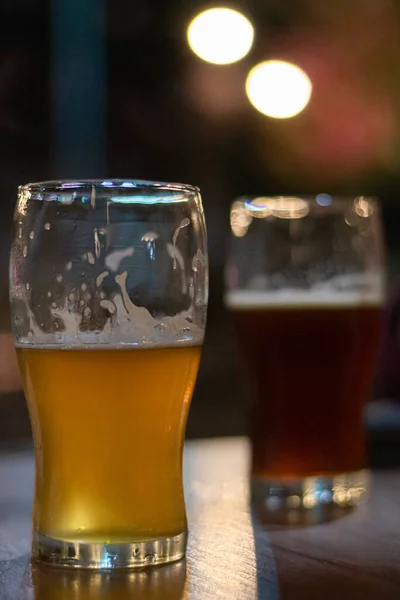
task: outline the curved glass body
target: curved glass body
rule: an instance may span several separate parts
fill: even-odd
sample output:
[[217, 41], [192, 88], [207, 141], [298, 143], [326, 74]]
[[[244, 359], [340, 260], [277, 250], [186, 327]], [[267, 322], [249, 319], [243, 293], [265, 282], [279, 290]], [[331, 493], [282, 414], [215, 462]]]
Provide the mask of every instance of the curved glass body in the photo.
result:
[[180, 559], [185, 551], [187, 526], [182, 483], [181, 463], [186, 421], [197, 373], [206, 320], [207, 294], [207, 258], [204, 216], [198, 190], [190, 186], [125, 180], [108, 181], [49, 182], [20, 186], [15, 216], [15, 227], [11, 255], [11, 300], [16, 346], [30, 412], [35, 444], [36, 484], [33, 517], [33, 557], [57, 564], [90, 567], [142, 566]]
[[252, 449], [252, 476], [253, 492], [270, 519], [294, 522], [317, 519], [322, 520], [358, 503], [366, 490], [363, 410], [369, 391], [379, 344], [381, 313], [383, 298], [383, 253], [379, 209], [375, 200], [363, 197], [343, 199], [322, 194], [314, 198], [252, 198], [235, 201], [231, 209], [232, 243], [226, 274], [226, 304], [231, 312], [250, 387], [249, 427]]

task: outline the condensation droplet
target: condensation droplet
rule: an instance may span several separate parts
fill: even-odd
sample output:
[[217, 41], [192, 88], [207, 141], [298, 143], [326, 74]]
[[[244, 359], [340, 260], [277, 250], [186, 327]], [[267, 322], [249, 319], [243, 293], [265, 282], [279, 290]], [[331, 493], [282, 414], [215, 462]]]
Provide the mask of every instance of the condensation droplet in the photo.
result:
[[83, 283], [82, 283], [81, 287], [82, 291], [86, 291], [87, 287], [87, 284]]
[[84, 300], [80, 300], [79, 303], [80, 306], [84, 306], [85, 305], [85, 301]]
[[52, 296], [52, 294], [49, 290], [47, 293], [47, 297], [51, 298], [50, 297]]
[[95, 259], [92, 252], [88, 252], [87, 255], [87, 259], [90, 264], [94, 265], [95, 263]]
[[29, 235], [29, 238], [32, 240], [33, 239], [35, 234], [34, 235], [34, 231], [31, 231]]
[[51, 226], [49, 222], [46, 222], [44, 226], [45, 230], [49, 231], [51, 228]]
[[102, 299], [106, 298], [106, 295], [104, 291], [101, 291], [100, 294], [100, 298]]
[[57, 274], [56, 279], [57, 282], [61, 283], [63, 279], [62, 275], [61, 274]]
[[139, 548], [135, 548], [133, 552], [133, 557], [138, 557], [140, 553], [140, 549]]
[[51, 305], [54, 310], [55, 308], [56, 310], [57, 306], [56, 302], [52, 302], [52, 303]]
[[28, 250], [26, 244], [23, 249], [23, 257], [25, 258], [27, 256]]
[[87, 293], [84, 293], [83, 298], [86, 303], [90, 303], [88, 302], [90, 301], [92, 297], [90, 293], [89, 292], [85, 292]]
[[29, 331], [28, 334], [28, 339], [29, 341], [33, 341], [34, 337], [34, 335], [32, 331]]
[[61, 332], [56, 332], [55, 335], [56, 340], [59, 341], [63, 341], [64, 337], [64, 334]]
[[87, 305], [83, 310], [83, 315], [85, 318], [89, 318], [91, 315], [91, 310]]
[[150, 564], [154, 563], [156, 559], [156, 555], [154, 554], [147, 554], [145, 557], [145, 562], [149, 564]]
[[29, 290], [30, 290], [31, 287], [29, 282], [27, 282], [26, 285], [26, 289]]
[[76, 299], [76, 297], [74, 293], [72, 292], [68, 295], [68, 299], [72, 302], [74, 302]]
[[65, 267], [67, 271], [70, 271], [72, 268], [72, 263], [70, 260], [66, 265], [66, 267]]

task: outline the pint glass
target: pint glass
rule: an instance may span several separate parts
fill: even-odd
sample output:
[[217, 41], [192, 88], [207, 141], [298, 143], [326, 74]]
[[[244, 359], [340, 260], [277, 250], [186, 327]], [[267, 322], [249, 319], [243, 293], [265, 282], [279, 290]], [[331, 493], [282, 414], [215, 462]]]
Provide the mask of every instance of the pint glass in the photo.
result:
[[55, 181], [20, 186], [16, 210], [11, 258], [11, 300], [16, 347], [30, 414], [34, 438], [36, 475], [33, 515], [32, 558], [59, 565], [96, 568], [131, 567], [165, 563], [180, 559], [185, 554], [187, 531], [181, 467], [186, 420], [197, 373], [206, 320], [208, 270], [204, 216], [198, 189], [186, 185], [123, 180], [106, 181]]
[[226, 304], [231, 312], [239, 346], [249, 383], [249, 431], [252, 451], [251, 468], [253, 501], [262, 508], [264, 517], [272, 521], [298, 523], [329, 519], [359, 503], [366, 492], [365, 450], [363, 422], [363, 408], [369, 393], [379, 342], [383, 290], [382, 241], [378, 203], [371, 198], [340, 199], [321, 194], [313, 198], [246, 198], [237, 200], [231, 208], [232, 244], [226, 271]]

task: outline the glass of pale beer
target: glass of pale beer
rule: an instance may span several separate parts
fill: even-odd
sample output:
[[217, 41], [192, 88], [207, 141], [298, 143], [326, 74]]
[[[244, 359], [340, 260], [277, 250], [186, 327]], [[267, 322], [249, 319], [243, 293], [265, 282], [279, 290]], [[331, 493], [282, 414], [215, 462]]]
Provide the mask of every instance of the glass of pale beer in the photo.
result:
[[383, 265], [383, 248], [379, 206], [375, 199], [364, 197], [341, 199], [322, 194], [313, 197], [239, 198], [231, 207], [232, 242], [226, 272], [226, 288], [225, 302], [231, 314], [241, 356], [247, 375], [249, 395], [249, 432], [251, 447], [251, 488], [253, 501], [267, 522], [292, 524], [311, 523], [335, 518], [350, 510], [365, 498], [367, 480], [363, 410], [370, 389], [379, 344], [384, 282]]
[[12, 315], [18, 358], [31, 418], [34, 439], [36, 474], [33, 514], [32, 559], [63, 566], [97, 568], [140, 567], [165, 563], [183, 558], [186, 549], [187, 525], [182, 479], [182, 455], [187, 416], [197, 374], [206, 321], [208, 274], [205, 222], [199, 190], [188, 185], [127, 180], [90, 181], [56, 181], [21, 185], [16, 206], [10, 270]]

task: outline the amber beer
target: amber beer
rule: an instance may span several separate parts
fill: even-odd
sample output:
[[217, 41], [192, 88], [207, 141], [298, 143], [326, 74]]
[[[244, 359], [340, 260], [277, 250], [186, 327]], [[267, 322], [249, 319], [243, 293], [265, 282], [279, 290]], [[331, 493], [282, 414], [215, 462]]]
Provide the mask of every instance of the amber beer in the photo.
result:
[[345, 293], [319, 297], [308, 293], [283, 296], [265, 294], [257, 295], [230, 292], [226, 301], [231, 311], [244, 364], [249, 376], [252, 403], [249, 411], [252, 452], [252, 475], [261, 478], [288, 478], [355, 472], [365, 467], [365, 449], [362, 413], [370, 388], [380, 337], [381, 307], [379, 301], [367, 300]]
[[33, 516], [33, 531], [63, 541], [93, 543], [122, 543], [177, 535], [187, 529], [181, 474], [181, 461], [186, 421], [199, 363], [200, 346], [172, 347], [167, 348], [137, 349], [49, 349], [38, 347], [17, 349], [32, 421], [36, 456], [36, 485]]

